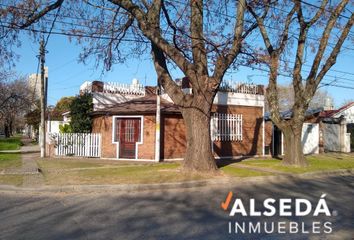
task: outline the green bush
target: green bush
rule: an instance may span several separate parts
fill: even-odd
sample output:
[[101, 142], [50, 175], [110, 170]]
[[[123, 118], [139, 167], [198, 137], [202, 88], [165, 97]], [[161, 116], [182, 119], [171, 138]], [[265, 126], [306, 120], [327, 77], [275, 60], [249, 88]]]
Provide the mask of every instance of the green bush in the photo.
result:
[[90, 93], [84, 93], [84, 94], [77, 96], [72, 102], [70, 106], [70, 114], [71, 120], [70, 124], [72, 132], [77, 133], [87, 133], [91, 132], [92, 124], [91, 112], [93, 111], [93, 107], [92, 96]]

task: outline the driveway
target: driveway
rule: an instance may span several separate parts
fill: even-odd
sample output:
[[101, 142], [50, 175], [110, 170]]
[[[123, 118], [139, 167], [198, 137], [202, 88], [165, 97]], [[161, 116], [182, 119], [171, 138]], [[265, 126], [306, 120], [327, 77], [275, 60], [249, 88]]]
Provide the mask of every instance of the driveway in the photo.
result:
[[[0, 239], [125, 239], [255, 239], [352, 239], [354, 218], [353, 202], [354, 196], [354, 176], [320, 177], [313, 180], [290, 179], [286, 182], [270, 185], [265, 182], [244, 184], [240, 188], [229, 185], [217, 187], [209, 187], [161, 191], [152, 191], [120, 193], [76, 193], [66, 194], [0, 193]], [[272, 217], [245, 217], [238, 215], [231, 217], [229, 215], [233, 200], [226, 212], [220, 206], [230, 191], [234, 192], [232, 196], [242, 199], [246, 209], [249, 209], [248, 198], [255, 198], [257, 205], [267, 198], [307, 198], [315, 207], [322, 193], [327, 193], [325, 198], [332, 215], [328, 217], [321, 215], [317, 217], [310, 216], [302, 217], [278, 217], [279, 213]], [[301, 228], [297, 234], [266, 234], [263, 229], [259, 234], [234, 233], [234, 228], [229, 234], [229, 222], [233, 227], [235, 222], [248, 224], [252, 222], [271, 223], [285, 222], [285, 226], [289, 221], [300, 223]], [[316, 234], [305, 233], [313, 228], [313, 222], [319, 222], [321, 233]], [[332, 234], [325, 234], [323, 226], [323, 222], [331, 222]], [[258, 210], [264, 209], [260, 206]]]

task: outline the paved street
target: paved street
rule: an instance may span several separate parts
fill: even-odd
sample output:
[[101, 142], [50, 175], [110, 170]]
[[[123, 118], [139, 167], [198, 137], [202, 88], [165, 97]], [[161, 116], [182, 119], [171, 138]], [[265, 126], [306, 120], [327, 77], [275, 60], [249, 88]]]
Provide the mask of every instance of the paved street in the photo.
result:
[[[354, 235], [353, 225], [354, 219], [353, 201], [354, 193], [354, 176], [343, 176], [339, 177], [327, 177], [310, 180], [299, 180], [289, 179], [288, 182], [270, 185], [264, 182], [260, 183], [244, 184], [240, 187], [230, 186], [224, 186], [220, 189], [208, 187], [187, 190], [149, 191], [134, 193], [88, 193], [54, 194], [8, 193], [0, 193], [0, 239], [125, 239], [268, 239], [351, 239]], [[235, 196], [242, 199], [248, 209], [247, 199], [256, 198], [256, 203], [262, 203], [265, 198], [271, 197], [277, 199], [284, 197], [299, 198], [308, 198], [315, 207], [322, 193], [327, 193], [326, 199], [328, 206], [335, 216], [327, 217], [266, 217], [243, 217], [239, 215], [232, 217], [228, 216], [231, 205], [226, 213], [219, 205], [224, 201], [229, 191], [233, 192]], [[297, 234], [289, 236], [285, 234], [275, 235], [262, 233], [255, 235], [228, 233], [228, 221], [249, 222], [296, 221], [305, 223], [305, 227], [308, 231], [313, 221], [331, 221], [333, 229], [332, 234]]]

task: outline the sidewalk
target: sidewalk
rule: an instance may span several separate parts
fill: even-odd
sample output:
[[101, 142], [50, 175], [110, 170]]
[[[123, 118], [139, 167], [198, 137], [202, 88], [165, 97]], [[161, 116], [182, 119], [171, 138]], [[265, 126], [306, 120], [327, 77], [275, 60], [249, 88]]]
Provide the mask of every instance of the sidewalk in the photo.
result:
[[35, 187], [40, 186], [44, 184], [44, 179], [42, 175], [38, 170], [38, 166], [36, 160], [39, 156], [40, 149], [38, 145], [33, 145], [31, 139], [25, 137], [21, 139], [21, 140], [24, 145], [18, 150], [8, 150], [0, 151], [0, 153], [17, 153], [21, 154], [22, 164], [21, 168], [11, 169], [6, 170], [4, 173], [8, 175], [23, 175], [23, 180], [22, 187]]
[[39, 186], [44, 184], [44, 179], [42, 175], [38, 170], [38, 166], [36, 161], [39, 157], [39, 155], [40, 149], [38, 145], [34, 145], [32, 144], [32, 140], [28, 138], [26, 138], [21, 139], [21, 140], [24, 145], [20, 149], [22, 161], [22, 172], [25, 173], [23, 178], [23, 182], [22, 186], [25, 187], [34, 187]]
[[40, 151], [39, 145], [34, 145], [32, 144], [32, 140], [26, 137], [25, 137], [21, 139], [21, 140], [24, 145], [18, 150], [4, 150], [0, 151], [0, 153], [39, 153]]
[[7, 185], [0, 185], [0, 192], [19, 192], [17, 191], [36, 193], [76, 193], [109, 193], [123, 191], [123, 192], [146, 191], [156, 191], [154, 190], [165, 191], [175, 189], [182, 189], [206, 187], [209, 188], [218, 188], [221, 186], [230, 186], [234, 187], [239, 186], [244, 186], [247, 184], [260, 184], [267, 182], [268, 185], [290, 182], [297, 180], [307, 180], [311, 181], [315, 179], [324, 179], [327, 177], [345, 177], [354, 176], [354, 170], [339, 170], [315, 173], [294, 174], [286, 176], [285, 175], [271, 176], [245, 177], [247, 178], [237, 177], [228, 177], [220, 179], [201, 180], [182, 182], [161, 183], [151, 184], [123, 184], [85, 185], [69, 185], [59, 186], [51, 185], [23, 186], [19, 187]]

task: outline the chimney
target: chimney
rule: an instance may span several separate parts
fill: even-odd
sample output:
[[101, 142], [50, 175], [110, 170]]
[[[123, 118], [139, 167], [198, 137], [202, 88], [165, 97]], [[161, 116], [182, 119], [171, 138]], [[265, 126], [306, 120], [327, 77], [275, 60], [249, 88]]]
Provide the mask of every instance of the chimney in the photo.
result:
[[104, 83], [101, 81], [93, 81], [92, 84], [92, 92], [103, 92]]

